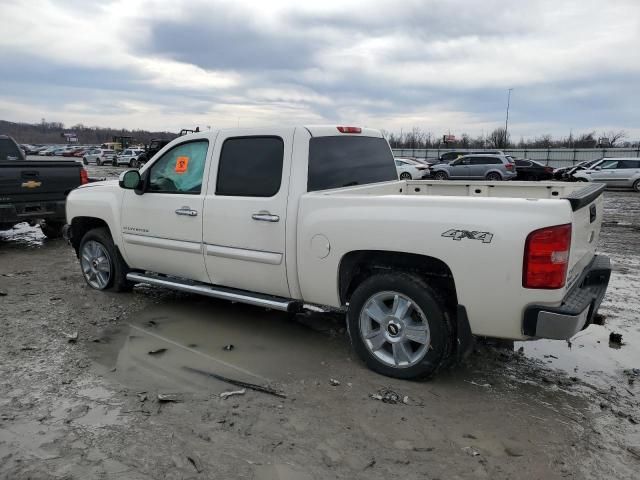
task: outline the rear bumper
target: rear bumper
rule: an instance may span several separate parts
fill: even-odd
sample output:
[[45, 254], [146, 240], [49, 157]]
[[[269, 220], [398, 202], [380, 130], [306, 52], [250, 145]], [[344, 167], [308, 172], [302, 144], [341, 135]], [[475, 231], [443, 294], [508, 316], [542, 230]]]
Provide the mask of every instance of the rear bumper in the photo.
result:
[[56, 201], [40, 201], [19, 203], [0, 205], [0, 223], [18, 223], [41, 219], [58, 220], [65, 220], [65, 200], [60, 200]]
[[559, 307], [551, 307], [531, 305], [525, 311], [523, 321], [523, 334], [531, 337], [555, 339], [568, 339], [592, 323], [594, 317], [604, 297], [609, 281], [611, 272], [610, 259], [604, 256], [595, 256], [574, 287], [565, 297]]

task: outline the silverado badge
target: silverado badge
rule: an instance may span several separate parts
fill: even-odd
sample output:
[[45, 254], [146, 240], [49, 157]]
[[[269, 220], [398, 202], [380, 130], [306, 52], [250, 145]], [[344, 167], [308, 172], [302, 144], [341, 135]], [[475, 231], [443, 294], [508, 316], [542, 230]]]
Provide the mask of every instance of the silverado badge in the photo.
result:
[[31, 180], [24, 182], [20, 185], [24, 188], [27, 188], [31, 189], [40, 187], [42, 184], [42, 182], [40, 181]]

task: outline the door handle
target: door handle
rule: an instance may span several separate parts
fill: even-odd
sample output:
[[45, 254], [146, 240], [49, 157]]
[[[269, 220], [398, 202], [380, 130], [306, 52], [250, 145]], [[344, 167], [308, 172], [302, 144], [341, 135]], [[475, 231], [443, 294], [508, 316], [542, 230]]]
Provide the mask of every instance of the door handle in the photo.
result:
[[178, 215], [188, 216], [192, 216], [193, 217], [198, 215], [198, 212], [186, 206], [184, 206], [174, 211]]
[[262, 211], [257, 213], [252, 214], [252, 219], [258, 221], [274, 222], [278, 222], [280, 218], [278, 215], [274, 215], [269, 212]]

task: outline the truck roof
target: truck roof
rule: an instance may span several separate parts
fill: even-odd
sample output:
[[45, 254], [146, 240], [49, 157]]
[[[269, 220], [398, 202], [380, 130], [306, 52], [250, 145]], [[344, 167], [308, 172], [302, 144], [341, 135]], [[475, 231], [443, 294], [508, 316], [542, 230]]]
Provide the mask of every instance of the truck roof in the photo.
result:
[[[372, 128], [360, 127], [341, 125], [298, 125], [297, 128], [303, 128], [307, 130], [312, 137], [333, 136], [361, 136], [382, 138], [383, 137], [380, 131]], [[238, 131], [240, 135], [264, 135], [270, 128], [279, 129], [283, 127], [274, 125], [270, 126], [247, 128], [223, 128], [218, 130], [222, 132]], [[187, 136], [198, 136], [205, 137], [216, 130], [211, 131], [202, 131], [195, 133], [187, 134]], [[296, 126], [292, 126], [289, 128], [296, 128]], [[344, 132], [338, 129], [346, 130]]]

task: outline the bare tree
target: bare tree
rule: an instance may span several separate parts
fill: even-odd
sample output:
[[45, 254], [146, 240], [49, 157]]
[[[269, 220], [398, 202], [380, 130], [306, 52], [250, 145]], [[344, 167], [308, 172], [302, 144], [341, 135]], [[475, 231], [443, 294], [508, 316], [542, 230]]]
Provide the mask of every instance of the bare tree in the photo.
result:
[[498, 148], [503, 149], [508, 147], [509, 141], [509, 135], [505, 129], [500, 127], [495, 129], [488, 135], [487, 140], [488, 144], [493, 148]]
[[601, 137], [608, 139], [609, 146], [613, 148], [618, 147], [618, 142], [624, 139], [628, 136], [626, 131], [622, 130], [614, 131], [602, 132]]

